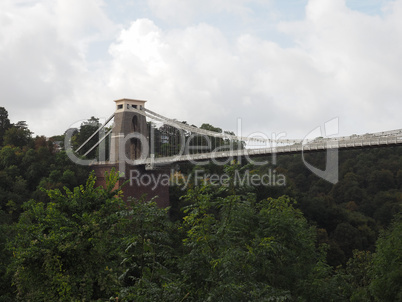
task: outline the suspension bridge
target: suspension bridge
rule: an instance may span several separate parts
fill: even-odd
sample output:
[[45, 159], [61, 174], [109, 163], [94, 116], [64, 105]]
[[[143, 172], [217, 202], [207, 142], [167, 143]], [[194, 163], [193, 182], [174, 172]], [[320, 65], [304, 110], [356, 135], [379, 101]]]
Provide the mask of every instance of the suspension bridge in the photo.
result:
[[[128, 115], [119, 119], [120, 125], [116, 124], [101, 137], [96, 144], [86, 151], [85, 156], [95, 149], [106, 139], [112, 135], [111, 144], [114, 148], [110, 157], [110, 162], [116, 162], [120, 160], [116, 155], [116, 151], [122, 148], [121, 144], [135, 144], [130, 147], [143, 152], [127, 152], [124, 160], [130, 160], [131, 165], [145, 165], [150, 168], [156, 165], [167, 164], [178, 162], [203, 160], [217, 158], [252, 156], [257, 156], [269, 154], [282, 154], [324, 150], [331, 149], [345, 149], [397, 145], [402, 144], [402, 129], [357, 135], [337, 137], [322, 137], [298, 139], [278, 138], [278, 139], [248, 136], [238, 136], [233, 133], [225, 132], [221, 133], [196, 127], [164, 116], [145, 108], [145, 101], [124, 99], [116, 101], [118, 109], [74, 152], [78, 152], [96, 135], [109, 124], [116, 115]], [[138, 128], [139, 120], [148, 122], [147, 127]], [[127, 125], [121, 125], [124, 121]]]
[[[78, 152], [98, 135], [97, 143], [88, 149], [84, 155], [88, 155], [92, 151], [101, 148], [105, 149], [105, 142], [109, 141], [110, 151], [103, 159], [96, 159], [91, 162], [100, 179], [104, 172], [114, 166], [119, 170], [126, 170], [126, 166], [135, 167], [141, 167], [141, 173], [157, 174], [157, 168], [179, 162], [198, 162], [221, 159], [234, 159], [239, 158], [305, 152], [401, 145], [402, 141], [402, 129], [357, 135], [334, 137], [319, 137], [298, 139], [261, 137], [236, 135], [232, 132], [218, 132], [200, 128], [167, 117], [145, 108], [146, 101], [127, 99], [115, 100], [116, 110], [82, 145], [72, 152]], [[113, 126], [108, 125], [114, 120]], [[68, 141], [66, 146], [71, 146]], [[98, 152], [99, 155], [106, 152]]]

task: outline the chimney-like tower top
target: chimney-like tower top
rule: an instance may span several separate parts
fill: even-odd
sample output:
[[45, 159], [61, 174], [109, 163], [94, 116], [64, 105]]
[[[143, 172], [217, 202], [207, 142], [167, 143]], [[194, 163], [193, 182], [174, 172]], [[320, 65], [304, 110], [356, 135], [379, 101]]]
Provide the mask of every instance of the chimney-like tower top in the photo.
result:
[[145, 106], [145, 102], [147, 102], [143, 100], [139, 100], [129, 99], [124, 98], [124, 99], [115, 100], [114, 102], [116, 103], [116, 111], [121, 112], [119, 111], [124, 111], [129, 110], [132, 108], [142, 110]]

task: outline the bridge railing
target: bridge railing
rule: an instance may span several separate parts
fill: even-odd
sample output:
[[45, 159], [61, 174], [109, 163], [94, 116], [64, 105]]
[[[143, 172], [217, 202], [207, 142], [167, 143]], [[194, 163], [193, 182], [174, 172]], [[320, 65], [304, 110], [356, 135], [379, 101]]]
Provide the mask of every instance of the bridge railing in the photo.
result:
[[[402, 144], [402, 129], [359, 135], [325, 138], [303, 139], [269, 139], [258, 137], [237, 136], [233, 133], [219, 132], [199, 128], [164, 116], [144, 108], [140, 109], [131, 108], [131, 110], [146, 117], [148, 122], [149, 132], [149, 137], [145, 138], [149, 144], [140, 159], [131, 160], [123, 159], [132, 164], [145, 164], [151, 166], [183, 161], [204, 161], [212, 159], [264, 155], [273, 154], [317, 151], [321, 150], [395, 145]], [[113, 114], [99, 130], [112, 119]], [[87, 141], [91, 139], [96, 133], [94, 133]], [[99, 140], [104, 140], [107, 134]], [[93, 149], [98, 145], [94, 145], [89, 151]]]

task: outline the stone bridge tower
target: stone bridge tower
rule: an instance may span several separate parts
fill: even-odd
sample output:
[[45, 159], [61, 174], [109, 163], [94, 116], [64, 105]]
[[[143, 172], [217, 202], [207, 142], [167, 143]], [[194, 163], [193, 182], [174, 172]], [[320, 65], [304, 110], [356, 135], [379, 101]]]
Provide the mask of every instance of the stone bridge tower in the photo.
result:
[[166, 182], [166, 178], [169, 177], [169, 171], [160, 169], [154, 170], [146, 170], [144, 165], [133, 165], [132, 161], [148, 154], [141, 154], [142, 150], [148, 150], [149, 145], [143, 146], [142, 143], [149, 144], [149, 133], [146, 118], [132, 109], [144, 110], [146, 101], [129, 99], [121, 99], [115, 101], [116, 105], [114, 124], [111, 135], [110, 146], [110, 158], [108, 162], [99, 163], [92, 166], [95, 172], [97, 179], [97, 185], [105, 185], [104, 173], [111, 170], [113, 168], [121, 174], [118, 184], [119, 186], [127, 182], [123, 188], [124, 198], [126, 201], [129, 197], [140, 198], [145, 194], [147, 200], [156, 197], [155, 201], [161, 207], [169, 206], [169, 186]]
[[127, 99], [115, 100], [116, 106], [114, 121], [114, 125], [111, 138], [110, 161], [115, 162], [126, 161], [138, 159], [141, 157], [141, 144], [140, 135], [148, 140], [149, 138], [146, 120], [145, 116], [142, 115], [131, 109], [144, 110], [146, 101]]

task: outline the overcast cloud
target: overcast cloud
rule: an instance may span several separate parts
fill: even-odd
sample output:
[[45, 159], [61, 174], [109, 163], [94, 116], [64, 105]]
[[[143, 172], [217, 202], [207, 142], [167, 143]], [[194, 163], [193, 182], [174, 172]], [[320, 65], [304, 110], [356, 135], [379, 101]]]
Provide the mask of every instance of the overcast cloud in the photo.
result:
[[401, 128], [402, 94], [402, 0], [389, 1], [381, 0], [362, 1], [326, 0], [295, 1], [259, 0], [213, 1], [147, 0], [130, 1], [106, 0], [1, 0], [0, 7], [0, 105], [7, 109], [12, 123], [24, 119], [37, 136], [62, 134], [72, 123], [92, 117], [107, 118], [114, 110], [113, 100], [123, 98], [146, 99], [148, 108], [161, 114], [199, 126], [204, 122], [229, 130], [236, 131], [237, 118], [241, 118], [244, 136], [257, 130], [267, 134], [285, 132], [291, 137], [301, 138], [310, 131], [335, 117], [339, 117], [340, 135], [381, 131]]

